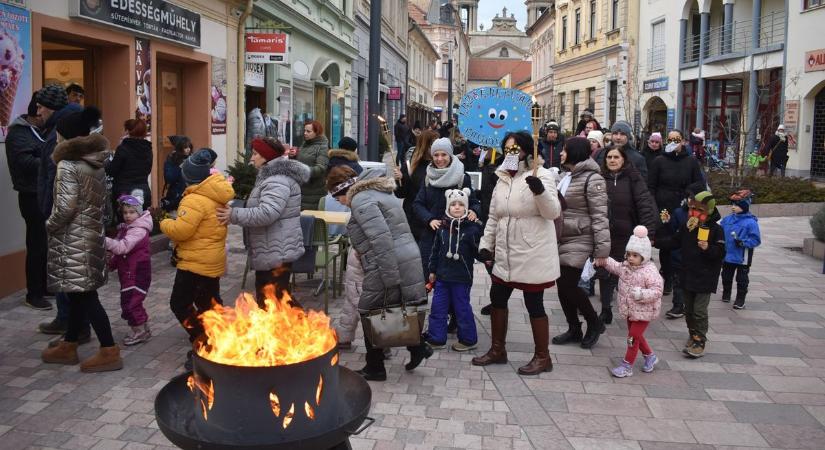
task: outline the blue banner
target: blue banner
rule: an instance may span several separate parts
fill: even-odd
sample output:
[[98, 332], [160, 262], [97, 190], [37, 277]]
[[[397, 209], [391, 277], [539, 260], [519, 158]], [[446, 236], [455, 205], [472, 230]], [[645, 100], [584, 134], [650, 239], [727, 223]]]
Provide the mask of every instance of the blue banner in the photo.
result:
[[515, 131], [532, 131], [531, 113], [532, 101], [531, 97], [523, 92], [518, 90], [493, 87], [485, 87], [472, 90], [463, 96], [459, 105], [459, 126], [464, 136], [470, 141], [480, 145], [497, 148], [506, 134]]

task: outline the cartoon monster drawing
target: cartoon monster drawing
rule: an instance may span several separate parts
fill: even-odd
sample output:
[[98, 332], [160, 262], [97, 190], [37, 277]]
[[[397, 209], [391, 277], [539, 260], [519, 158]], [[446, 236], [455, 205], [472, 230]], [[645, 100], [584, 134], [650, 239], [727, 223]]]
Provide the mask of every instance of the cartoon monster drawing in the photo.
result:
[[532, 131], [531, 114], [532, 100], [530, 96], [518, 90], [492, 87], [476, 88], [468, 93], [461, 99], [459, 110], [459, 123], [466, 138], [475, 143], [490, 147], [497, 147], [508, 132], [524, 130]]

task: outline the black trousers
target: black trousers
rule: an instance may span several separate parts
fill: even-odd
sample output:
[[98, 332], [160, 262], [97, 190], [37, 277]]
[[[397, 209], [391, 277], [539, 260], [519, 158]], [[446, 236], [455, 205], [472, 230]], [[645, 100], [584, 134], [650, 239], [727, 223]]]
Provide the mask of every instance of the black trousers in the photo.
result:
[[[525, 306], [531, 319], [535, 319], [542, 318], [547, 316], [543, 303], [543, 297], [544, 291], [538, 292], [523, 292]], [[511, 295], [515, 288], [496, 283], [492, 283], [490, 290], [490, 297], [493, 307], [499, 309], [506, 309]]]
[[80, 330], [85, 326], [84, 324], [87, 317], [99, 340], [101, 347], [110, 347], [114, 345], [110, 322], [107, 314], [100, 302], [97, 291], [90, 291], [88, 292], [74, 292], [66, 293], [70, 302], [69, 313], [69, 320], [65, 337], [65, 342], [77, 342]]
[[197, 316], [203, 312], [212, 308], [213, 303], [222, 304], [220, 296], [220, 277], [208, 277], [184, 270], [177, 269], [170, 300], [170, 307], [174, 315], [183, 326], [189, 335], [191, 343], [205, 332]]
[[265, 305], [264, 301], [266, 297], [265, 288], [269, 285], [273, 286], [273, 294], [276, 299], [281, 299], [286, 294], [291, 294], [290, 289], [290, 279], [292, 272], [292, 263], [284, 263], [279, 266], [267, 271], [255, 271], [255, 283], [256, 301], [262, 309]]
[[742, 292], [747, 293], [749, 282], [749, 266], [745, 265], [735, 264], [725, 262], [723, 264], [721, 278], [722, 278], [723, 290], [726, 292], [730, 292], [732, 288], [732, 284], [735, 276], [737, 287], [737, 293]]
[[579, 324], [577, 311], [581, 311], [586, 321], [591, 324], [598, 322], [598, 317], [587, 295], [578, 285], [579, 281], [581, 277], [582, 269], [561, 265], [561, 275], [557, 283], [560, 302], [568, 324], [575, 326]]
[[43, 217], [38, 205], [36, 193], [19, 192], [18, 197], [19, 210], [25, 223], [26, 235], [26, 256], [25, 267], [27, 291], [27, 298], [43, 298], [46, 294], [47, 236], [45, 225], [46, 218]]
[[[385, 357], [384, 353], [384, 349], [373, 346], [373, 345], [366, 335], [364, 337], [365, 347], [367, 351], [365, 356], [365, 360], [370, 370], [385, 370], [384, 361]], [[425, 343], [423, 336], [422, 336], [418, 345], [414, 346], [408, 346], [405, 348], [410, 352], [411, 356], [419, 352], [423, 352]]]

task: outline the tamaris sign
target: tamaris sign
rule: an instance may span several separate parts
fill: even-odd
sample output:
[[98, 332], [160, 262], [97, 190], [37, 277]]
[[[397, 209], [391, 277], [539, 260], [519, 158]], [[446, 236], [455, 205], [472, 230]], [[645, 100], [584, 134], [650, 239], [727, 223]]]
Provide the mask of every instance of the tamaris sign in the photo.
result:
[[250, 63], [281, 63], [288, 62], [289, 39], [287, 34], [283, 33], [246, 33], [246, 44], [245, 42], [246, 55], [245, 62]]

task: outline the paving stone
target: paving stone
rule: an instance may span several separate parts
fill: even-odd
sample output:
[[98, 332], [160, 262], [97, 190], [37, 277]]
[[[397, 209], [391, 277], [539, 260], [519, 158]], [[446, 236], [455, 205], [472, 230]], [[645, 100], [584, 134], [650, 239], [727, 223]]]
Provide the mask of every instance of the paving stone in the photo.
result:
[[649, 417], [650, 413], [643, 399], [636, 397], [592, 394], [582, 394], [570, 393], [565, 395], [568, 404], [568, 408], [571, 413], [583, 413], [598, 414], [609, 410], [613, 415], [624, 416], [634, 416]]
[[579, 437], [592, 437], [622, 439], [622, 433], [616, 418], [612, 416], [603, 415], [583, 414], [551, 413], [553, 421], [560, 432], [566, 437], [578, 436]]
[[666, 442], [646, 441], [639, 441], [640, 444], [643, 450], [714, 450], [717, 448], [711, 445], [701, 444], [671, 443]]
[[633, 441], [610, 439], [580, 438], [577, 437], [573, 438], [568, 438], [568, 440], [575, 450], [594, 450], [603, 449], [626, 450], [640, 450], [641, 448], [638, 442]]
[[[687, 425], [699, 443], [717, 445], [734, 445], [756, 447], [768, 447], [769, 445], [752, 425], [740, 423], [727, 423], [719, 421], [690, 421], [686, 421]], [[697, 417], [707, 418], [697, 414]]]
[[776, 448], [799, 449], [822, 449], [825, 442], [825, 432], [821, 427], [815, 426], [803, 426], [770, 424], [758, 424], [754, 426], [768, 442], [770, 446]]
[[694, 387], [709, 388], [746, 390], [761, 391], [762, 387], [749, 375], [745, 374], [712, 373], [706, 372], [682, 372], [682, 376], [689, 385]]
[[732, 414], [736, 417], [737, 421], [747, 423], [754, 423], [788, 425], [796, 425], [819, 426], [818, 421], [805, 410], [802, 406], [796, 405], [787, 405], [760, 403], [751, 403], [726, 401], [725, 405]]
[[700, 417], [704, 420], [723, 421], [733, 421], [734, 418], [722, 402], [660, 398], [647, 398], [645, 400], [654, 417], [659, 418], [688, 419], [694, 419]]
[[758, 403], [771, 403], [773, 402], [768, 395], [761, 391], [747, 391], [723, 389], [705, 389], [705, 390], [712, 400], [721, 401], [751, 402]]
[[752, 376], [766, 391], [800, 393], [825, 394], [825, 382], [818, 378], [810, 377], [795, 377], [781, 376], [759, 375]]

